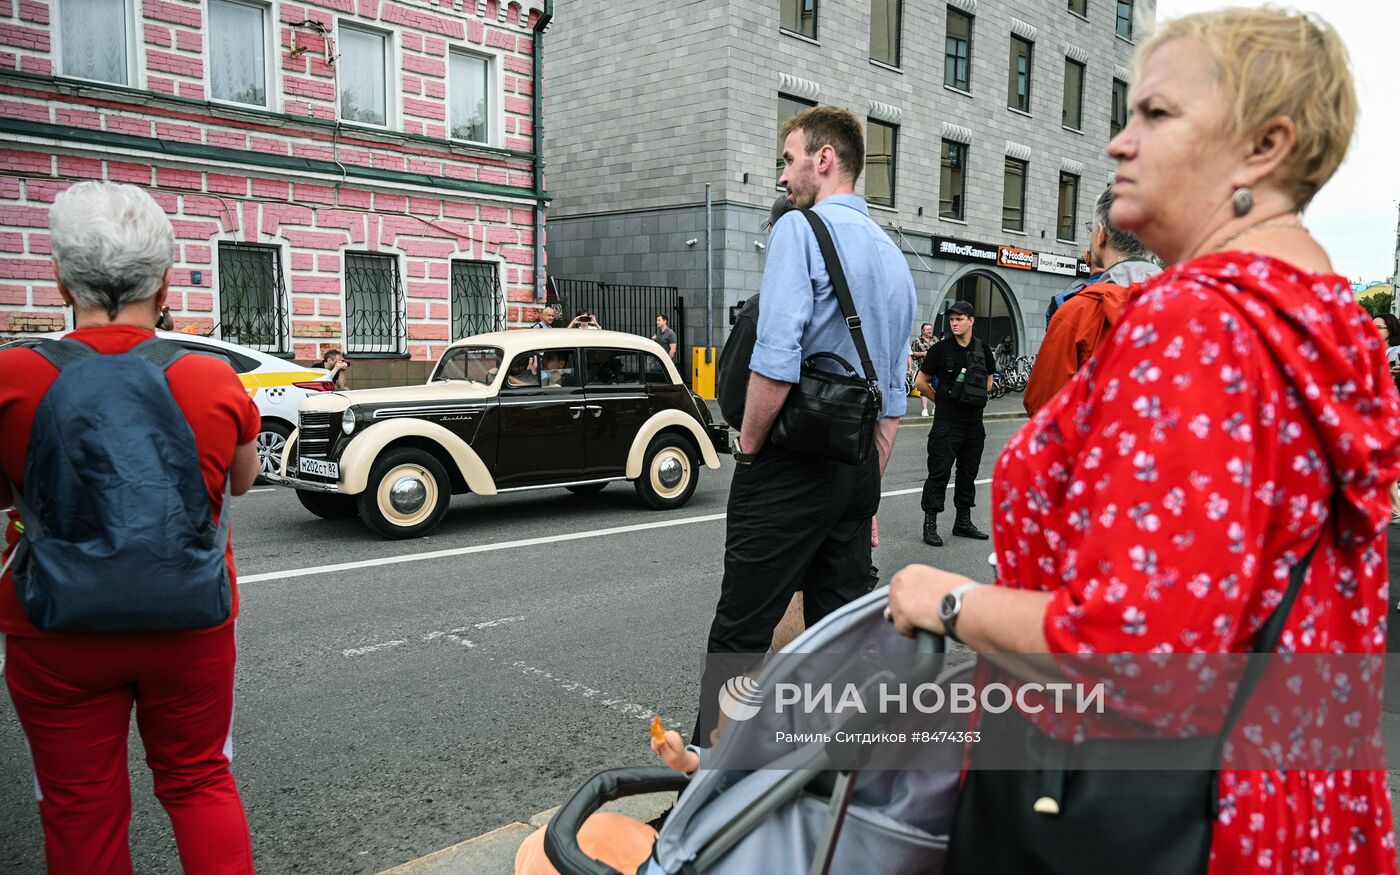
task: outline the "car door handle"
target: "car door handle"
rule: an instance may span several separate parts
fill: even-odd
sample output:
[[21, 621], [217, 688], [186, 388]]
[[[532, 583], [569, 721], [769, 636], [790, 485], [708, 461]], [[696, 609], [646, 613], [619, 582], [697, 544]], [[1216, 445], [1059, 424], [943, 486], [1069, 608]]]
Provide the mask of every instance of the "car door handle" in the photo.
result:
[[592, 411], [594, 418], [600, 418], [603, 409], [601, 405], [586, 405], [585, 409]]
[[571, 406], [569, 409], [572, 415], [571, 418], [575, 420], [580, 418], [586, 407], [585, 405], [579, 405], [577, 406]]

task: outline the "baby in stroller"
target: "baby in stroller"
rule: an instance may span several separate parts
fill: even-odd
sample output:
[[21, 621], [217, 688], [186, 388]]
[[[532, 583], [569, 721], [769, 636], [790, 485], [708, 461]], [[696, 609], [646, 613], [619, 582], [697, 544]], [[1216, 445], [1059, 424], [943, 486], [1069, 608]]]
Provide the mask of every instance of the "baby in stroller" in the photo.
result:
[[[587, 855], [611, 866], [625, 875], [634, 875], [650, 854], [657, 835], [656, 829], [642, 821], [614, 812], [598, 812], [587, 818], [578, 834], [579, 847]], [[704, 749], [685, 745], [678, 731], [663, 729], [658, 717], [653, 719], [650, 747], [670, 769], [689, 775], [700, 769]], [[545, 827], [541, 827], [525, 839], [516, 854], [515, 875], [560, 875], [547, 858], [544, 849]], [[716, 737], [722, 728], [715, 730]]]

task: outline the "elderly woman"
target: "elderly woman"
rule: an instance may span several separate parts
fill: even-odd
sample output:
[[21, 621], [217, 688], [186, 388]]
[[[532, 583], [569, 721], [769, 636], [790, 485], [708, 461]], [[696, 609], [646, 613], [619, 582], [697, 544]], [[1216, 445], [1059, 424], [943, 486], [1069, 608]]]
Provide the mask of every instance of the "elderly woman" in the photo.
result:
[[[141, 564], [149, 571], [142, 582], [174, 580], [190, 602], [210, 586], [194, 574], [198, 567], [227, 582], [222, 607], [175, 631], [129, 631], [171, 628], [164, 618], [186, 609], [164, 591], [158, 611], [136, 623], [112, 621], [98, 624], [121, 632], [74, 632], [45, 613], [32, 615], [18, 597], [13, 568], [0, 579], [0, 629], [8, 638], [7, 685], [31, 755], [49, 873], [131, 873], [127, 838], [131, 809], [127, 743], [133, 706], [156, 794], [170, 818], [185, 872], [251, 873], [253, 868], [248, 824], [230, 767], [237, 598], [232, 547], [205, 546], [195, 567], [181, 537], [187, 519], [172, 509], [155, 548], [144, 551], [129, 538], [108, 544], [96, 568]], [[72, 440], [65, 459], [75, 474], [65, 485], [92, 485], [92, 501], [56, 504], [50, 464], [25, 465], [31, 431], [49, 435], [54, 427], [35, 420], [42, 400], [60, 377], [50, 358], [28, 347], [0, 352], [0, 508], [23, 498], [27, 531], [47, 530], [38, 542], [93, 544], [87, 527], [113, 509], [186, 508], [191, 519], [205, 519], [200, 499], [217, 518], [227, 492], [246, 493], [258, 471], [256, 445], [259, 413], [229, 365], [207, 356], [185, 355], [139, 382], [116, 357], [150, 341], [169, 286], [175, 237], [169, 219], [149, 195], [134, 186], [84, 181], [58, 195], [49, 214], [57, 289], [75, 315], [67, 352], [87, 356], [72, 365], [121, 398], [159, 399], [150, 409], [184, 416], [191, 434], [180, 443], [180, 430], [139, 430], [120, 422], [129, 441], [111, 448], [98, 427], [61, 405], [42, 408]], [[4, 520], [8, 561], [25, 535], [13, 510]], [[150, 460], [172, 472], [169, 482], [155, 486], [136, 469]], [[118, 458], [126, 462], [138, 494], [103, 472]], [[146, 346], [140, 354], [161, 357], [158, 346]], [[130, 579], [103, 584], [133, 589]], [[35, 590], [32, 558], [27, 595]], [[93, 602], [79, 592], [72, 604]], [[176, 440], [150, 440], [153, 431]]]
[[[1400, 400], [1389, 377], [1382, 340], [1298, 215], [1341, 163], [1352, 136], [1357, 108], [1346, 53], [1336, 33], [1313, 17], [1277, 11], [1232, 9], [1169, 21], [1139, 50], [1129, 124], [1108, 146], [1118, 165], [1111, 218], [1173, 266], [1134, 293], [1113, 335], [1074, 380], [1012, 439], [997, 462], [993, 490], [997, 580], [987, 587], [927, 566], [909, 566], [892, 580], [889, 609], [898, 629], [949, 632], [994, 661], [1011, 662], [1010, 653], [1247, 653], [1301, 558], [1318, 545], [1276, 649], [1295, 652], [1372, 653], [1384, 650], [1387, 576], [1382, 533], [1390, 514], [1385, 492], [1399, 470]], [[1202, 825], [1213, 873], [1395, 873], [1397, 861], [1384, 771], [1230, 771], [1217, 773], [1218, 816]], [[981, 847], [955, 847], [948, 872], [996, 871], [997, 840], [990, 835]], [[1134, 871], [1160, 871], [1146, 856]], [[1101, 836], [1077, 835], [1091, 849]]]

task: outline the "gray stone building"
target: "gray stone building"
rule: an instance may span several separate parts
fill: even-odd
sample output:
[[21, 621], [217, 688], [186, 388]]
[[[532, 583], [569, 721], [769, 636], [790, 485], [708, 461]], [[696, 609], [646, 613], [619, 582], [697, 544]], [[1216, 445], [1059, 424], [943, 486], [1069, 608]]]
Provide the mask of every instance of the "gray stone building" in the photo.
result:
[[[778, 190], [778, 126], [791, 114], [816, 103], [847, 107], [867, 121], [868, 161], [858, 189], [872, 203], [872, 216], [906, 252], [919, 290], [919, 321], [934, 321], [952, 299], [970, 299], [978, 310], [980, 333], [994, 344], [1009, 336], [1019, 354], [1037, 350], [1050, 299], [1081, 275], [1093, 202], [1114, 172], [1104, 148], [1124, 120], [1133, 53], [1155, 21], [1155, 0], [701, 0], [660, 6], [639, 0], [586, 4], [565, 1], [557, 7], [558, 32], [545, 63], [545, 155], [551, 203], [547, 240], [549, 273], [556, 277], [677, 286], [685, 302], [685, 347], [708, 345], [720, 346], [727, 333], [729, 308], [758, 290], [763, 267], [766, 214]], [[712, 205], [708, 238], [705, 202], [708, 183]]]

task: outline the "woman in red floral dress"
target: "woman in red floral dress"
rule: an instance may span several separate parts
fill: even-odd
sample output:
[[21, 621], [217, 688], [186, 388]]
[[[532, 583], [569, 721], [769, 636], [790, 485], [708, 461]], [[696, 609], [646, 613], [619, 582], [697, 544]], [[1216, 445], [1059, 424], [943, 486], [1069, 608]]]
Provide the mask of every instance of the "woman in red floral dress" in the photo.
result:
[[[1246, 653], [1287, 585], [1289, 568], [1321, 540], [1277, 646], [1281, 652], [1382, 653], [1385, 645], [1387, 574], [1383, 533], [1390, 518], [1386, 487], [1400, 472], [1400, 406], [1380, 338], [1297, 215], [1340, 164], [1351, 138], [1357, 107], [1344, 48], [1335, 33], [1314, 18], [1272, 10], [1226, 10], [1167, 22], [1139, 52], [1130, 123], [1108, 148], [1118, 165], [1111, 217], [1174, 266], [1135, 290], [1112, 337], [1083, 371], [1008, 444], [996, 466], [993, 489], [997, 584], [967, 589], [956, 622], [957, 637], [983, 653]], [[1219, 774], [1219, 810], [1211, 836], [1210, 873], [1395, 873], [1397, 860], [1385, 771], [1223, 771]], [[899, 630], [945, 631], [936, 606], [967, 579], [925, 566], [910, 566], [893, 579], [891, 615]]]

